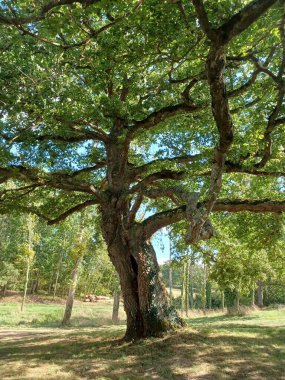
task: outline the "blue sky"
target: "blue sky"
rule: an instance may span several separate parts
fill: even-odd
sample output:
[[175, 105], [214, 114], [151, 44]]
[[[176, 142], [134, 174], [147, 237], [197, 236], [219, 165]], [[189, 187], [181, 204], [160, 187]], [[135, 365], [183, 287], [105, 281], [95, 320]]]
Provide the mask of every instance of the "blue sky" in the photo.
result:
[[159, 264], [163, 264], [165, 261], [169, 260], [169, 252], [170, 246], [169, 241], [169, 237], [166, 230], [164, 229], [163, 229], [159, 231], [152, 237], [152, 243], [156, 252], [157, 257], [158, 261]]

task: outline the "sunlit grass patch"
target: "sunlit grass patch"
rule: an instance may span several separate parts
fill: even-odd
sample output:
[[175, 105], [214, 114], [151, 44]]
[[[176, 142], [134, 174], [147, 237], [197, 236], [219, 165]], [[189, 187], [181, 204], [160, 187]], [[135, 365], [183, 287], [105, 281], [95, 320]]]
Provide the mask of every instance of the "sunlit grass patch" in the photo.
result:
[[[29, 304], [25, 305], [24, 311], [20, 312], [20, 305], [17, 303], [0, 303], [0, 327], [10, 326], [11, 327], [60, 327], [64, 312], [64, 305], [58, 304]], [[80, 303], [74, 305], [71, 324], [74, 327], [88, 327], [92, 326], [96, 327], [104, 325], [108, 325], [112, 324], [111, 318], [112, 316], [112, 301], [103, 301], [99, 303], [90, 304]], [[125, 314], [121, 307], [119, 316], [121, 321], [125, 322]]]

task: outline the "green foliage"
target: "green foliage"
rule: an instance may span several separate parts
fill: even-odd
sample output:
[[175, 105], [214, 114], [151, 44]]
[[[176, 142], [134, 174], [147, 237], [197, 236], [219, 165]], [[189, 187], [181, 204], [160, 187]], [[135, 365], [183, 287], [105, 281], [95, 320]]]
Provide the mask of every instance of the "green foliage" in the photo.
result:
[[0, 216], [0, 226], [2, 233], [2, 249], [0, 253], [0, 286], [6, 285], [7, 289], [21, 290], [24, 285], [24, 278], [28, 262], [31, 268], [31, 274], [29, 284], [30, 291], [35, 281], [39, 284], [36, 291], [53, 292], [58, 271], [57, 295], [65, 296], [74, 260], [79, 256], [83, 256], [78, 285], [78, 294], [83, 296], [88, 293], [111, 295], [116, 278], [114, 268], [110, 262], [99, 229], [98, 220], [95, 211], [91, 209], [84, 217], [84, 227], [80, 215], [75, 215], [57, 226], [49, 226], [37, 219], [33, 219], [32, 248], [28, 241], [28, 228], [29, 220], [24, 216], [10, 215]]
[[5, 261], [1, 263], [0, 270], [0, 286], [4, 287], [13, 286], [11, 287], [15, 286], [15, 284], [19, 275], [19, 271], [18, 270], [12, 263], [6, 262]]

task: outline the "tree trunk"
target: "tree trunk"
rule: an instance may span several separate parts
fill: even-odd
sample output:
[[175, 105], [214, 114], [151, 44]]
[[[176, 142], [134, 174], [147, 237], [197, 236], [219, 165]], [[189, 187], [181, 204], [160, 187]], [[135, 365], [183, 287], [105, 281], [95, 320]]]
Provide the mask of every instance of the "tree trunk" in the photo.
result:
[[205, 263], [204, 265], [204, 275], [202, 288], [201, 295], [201, 307], [205, 314], [206, 306], [206, 290], [207, 274], [207, 267]]
[[82, 258], [81, 256], [77, 258], [76, 257], [75, 265], [72, 272], [71, 279], [71, 284], [68, 293], [65, 310], [64, 316], [62, 321], [62, 325], [69, 325], [70, 323], [71, 316], [73, 307], [75, 293], [78, 279], [78, 272]]
[[60, 254], [58, 263], [57, 267], [55, 283], [54, 287], [53, 296], [53, 300], [55, 300], [57, 290], [58, 282], [60, 274], [60, 272], [64, 255], [65, 252], [67, 247], [66, 246], [67, 239], [66, 237], [66, 233], [65, 231], [64, 235], [62, 247], [62, 250]]
[[207, 309], [211, 309], [212, 307], [212, 288], [211, 283], [207, 278], [206, 285], [206, 305]]
[[237, 291], [236, 296], [236, 308], [238, 312], [240, 308], [240, 295], [239, 291]]
[[37, 272], [36, 278], [33, 280], [31, 288], [31, 294], [33, 294], [37, 293], [39, 280], [39, 275]]
[[182, 304], [182, 312], [183, 310], [188, 318], [189, 304], [189, 260], [188, 260], [184, 263], [183, 268], [183, 282], [182, 287], [183, 291]]
[[253, 284], [252, 288], [252, 292], [251, 297], [252, 295], [251, 300], [252, 302], [251, 303], [253, 308], [255, 305], [255, 285]]
[[237, 290], [236, 291], [236, 308], [238, 312], [240, 309], [240, 293], [239, 289]]
[[52, 274], [50, 281], [49, 280], [48, 293], [50, 296], [51, 292], [51, 291], [53, 283], [53, 276]]
[[130, 247], [115, 238], [108, 247], [110, 257], [119, 275], [121, 288], [124, 301], [124, 307], [127, 318], [127, 327], [125, 336], [125, 340], [133, 340], [153, 336], [159, 336], [164, 332], [184, 324], [182, 320], [174, 309], [170, 305], [167, 293], [162, 281], [154, 250], [150, 241], [141, 241], [139, 245], [135, 240]]
[[127, 154], [129, 147], [129, 141], [123, 138], [125, 132], [122, 128], [121, 121], [117, 120], [114, 126], [112, 139], [106, 146], [108, 152], [107, 159], [107, 170], [106, 175], [109, 187], [104, 196], [104, 200], [100, 205], [102, 231], [108, 250], [109, 256], [118, 274], [122, 293], [127, 320], [125, 339], [130, 341], [146, 337], [157, 336], [176, 327], [183, 325], [183, 321], [178, 315], [175, 309], [170, 305], [169, 298], [161, 277], [155, 253], [150, 241], [152, 234], [160, 228], [159, 223], [153, 228], [148, 227], [143, 223], [136, 223], [137, 202], [131, 205], [130, 198], [127, 194], [131, 182], [129, 178]]
[[55, 282], [53, 293], [53, 300], [55, 300], [57, 288], [59, 276], [60, 273], [59, 268], [56, 273], [56, 277]]
[[257, 303], [258, 307], [262, 308], [263, 306], [263, 282], [259, 280], [258, 282], [257, 295]]
[[114, 324], [118, 324], [119, 322], [119, 315], [120, 297], [120, 291], [119, 287], [116, 287], [114, 291], [113, 311], [112, 314], [112, 321]]
[[223, 311], [224, 311], [225, 305], [225, 297], [224, 290], [222, 290], [221, 293], [221, 306]]
[[193, 281], [193, 264], [192, 259], [190, 263], [189, 274], [189, 283], [190, 281], [189, 295], [190, 309], [193, 310], [194, 308], [194, 298]]
[[2, 296], [5, 297], [6, 296], [7, 288], [7, 284], [5, 284], [2, 288]]
[[173, 281], [172, 264], [172, 255], [171, 246], [171, 239], [169, 239], [169, 290], [170, 304], [172, 304], [173, 294], [172, 290], [173, 288]]
[[28, 287], [29, 276], [30, 268], [30, 258], [28, 258], [27, 263], [26, 276], [25, 283], [24, 292], [21, 305], [21, 311], [23, 311], [24, 306], [26, 298], [27, 291]]

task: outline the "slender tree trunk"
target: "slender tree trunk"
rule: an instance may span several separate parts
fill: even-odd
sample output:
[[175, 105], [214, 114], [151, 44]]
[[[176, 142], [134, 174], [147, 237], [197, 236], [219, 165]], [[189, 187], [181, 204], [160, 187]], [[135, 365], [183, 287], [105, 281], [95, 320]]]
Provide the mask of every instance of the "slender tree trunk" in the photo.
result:
[[6, 296], [7, 288], [7, 284], [5, 284], [2, 288], [2, 294], [4, 298]]
[[172, 264], [172, 251], [170, 235], [169, 236], [169, 290], [170, 304], [172, 304], [173, 296], [173, 281]]
[[240, 288], [236, 289], [236, 294], [235, 305], [238, 312], [239, 312], [240, 308]]
[[119, 286], [117, 286], [114, 291], [113, 296], [114, 294], [113, 308], [112, 317], [112, 321], [114, 324], [118, 324], [119, 322], [119, 315], [120, 297], [120, 291]]
[[[55, 282], [54, 286], [53, 295], [53, 300], [55, 300], [57, 290], [58, 282], [60, 274], [62, 260], [63, 260], [64, 251], [62, 251], [60, 255], [60, 256], [57, 269], [56, 274]], [[65, 238], [64, 236], [64, 239], [63, 250], [65, 246]]]
[[194, 302], [193, 285], [193, 263], [191, 259], [190, 263], [189, 274], [189, 280], [190, 284], [189, 291], [189, 295], [190, 309], [193, 310], [194, 308]]
[[30, 213], [27, 220], [28, 234], [28, 252], [24, 253], [28, 255], [27, 257], [27, 261], [26, 276], [25, 283], [24, 292], [21, 305], [21, 311], [23, 311], [28, 287], [29, 277], [31, 264], [34, 256], [33, 245], [34, 230], [33, 232], [34, 225], [33, 218]]
[[201, 296], [201, 305], [202, 309], [204, 312], [205, 314], [206, 306], [206, 291], [207, 275], [207, 267], [205, 263], [204, 266], [204, 276], [202, 289]]
[[85, 282], [84, 291], [84, 295], [90, 294], [88, 292], [88, 291], [90, 287], [90, 281], [91, 283], [90, 279], [91, 271], [88, 271], [86, 278], [84, 281]]
[[240, 304], [241, 290], [242, 280], [240, 277], [238, 284], [238, 286], [236, 290], [236, 307], [238, 313], [240, 309]]
[[207, 309], [211, 309], [212, 307], [212, 288], [211, 283], [207, 278], [206, 285], [206, 305]]
[[78, 279], [78, 275], [80, 264], [82, 259], [81, 255], [80, 257], [76, 258], [74, 267], [72, 272], [71, 279], [71, 284], [68, 293], [65, 310], [64, 316], [62, 321], [62, 325], [69, 325], [70, 323], [74, 301], [74, 298]]
[[262, 308], [263, 306], [263, 283], [260, 279], [258, 282], [257, 295], [257, 303], [258, 307]]
[[50, 281], [49, 280], [48, 293], [50, 296], [51, 292], [53, 281], [53, 276], [52, 274]]
[[101, 273], [100, 277], [96, 279], [96, 281], [93, 285], [93, 294], [95, 294], [96, 296], [97, 290], [103, 279], [103, 274]]
[[221, 293], [221, 305], [223, 312], [225, 308], [225, 297], [224, 290], [222, 290]]
[[185, 293], [184, 284], [184, 264], [183, 266], [182, 280], [181, 285], [181, 315], [183, 315], [184, 307], [184, 291]]
[[252, 287], [251, 298], [251, 304], [253, 308], [255, 305], [255, 287], [254, 283]]
[[33, 280], [31, 288], [31, 294], [33, 294], [37, 293], [39, 280], [39, 274], [37, 271], [36, 276], [37, 277]]
[[21, 311], [23, 311], [26, 298], [27, 291], [28, 287], [29, 276], [30, 270], [30, 258], [28, 258], [27, 261], [26, 276], [25, 283], [24, 292], [21, 305]]
[[189, 304], [189, 260], [187, 260], [184, 264], [184, 273], [183, 280], [184, 296], [183, 300], [184, 308], [185, 313], [188, 318]]
[[59, 268], [56, 273], [56, 277], [55, 282], [53, 293], [53, 300], [55, 300], [57, 289], [58, 281], [60, 273]]
[[60, 274], [61, 267], [65, 251], [67, 247], [66, 242], [67, 244], [67, 240], [66, 233], [65, 231], [63, 240], [62, 249], [59, 258], [56, 274], [55, 284], [54, 287], [53, 296], [53, 300], [55, 300], [57, 290], [58, 282]]

